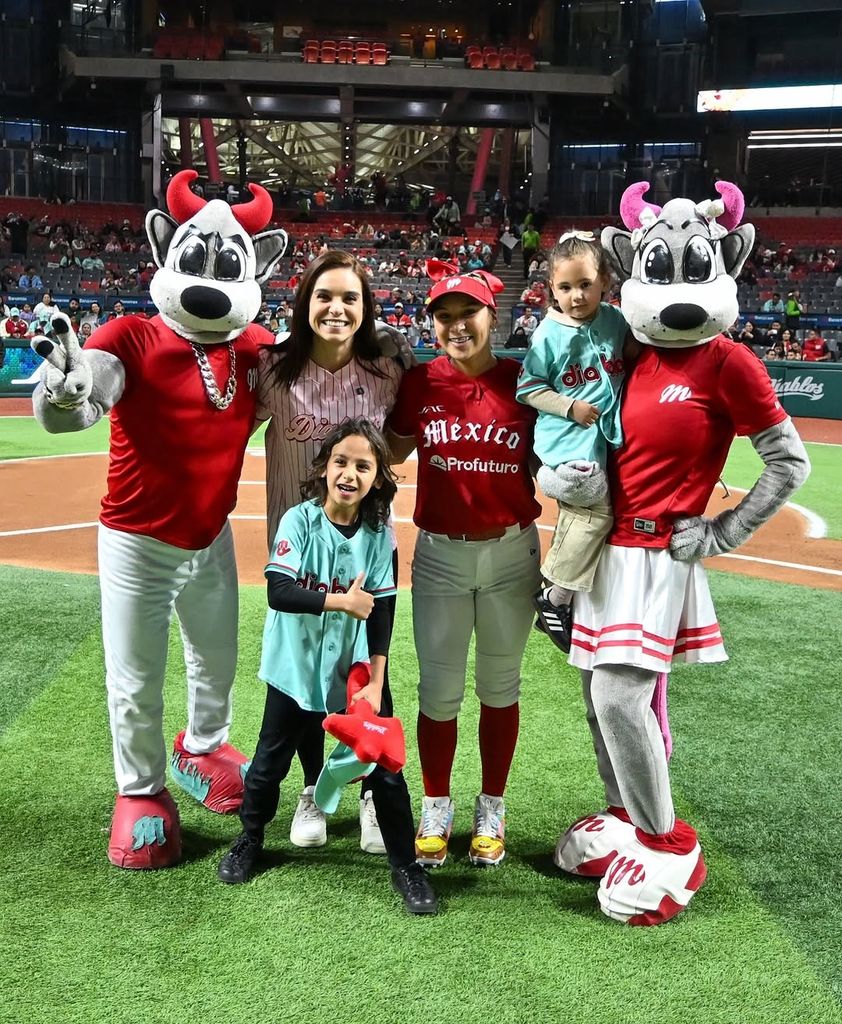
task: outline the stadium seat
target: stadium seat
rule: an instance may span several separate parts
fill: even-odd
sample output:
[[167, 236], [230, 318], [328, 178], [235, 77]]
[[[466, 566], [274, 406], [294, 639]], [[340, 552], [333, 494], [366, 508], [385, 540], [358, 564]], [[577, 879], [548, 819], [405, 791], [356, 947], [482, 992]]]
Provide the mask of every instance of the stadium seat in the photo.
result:
[[372, 63], [375, 65], [386, 65], [388, 62], [388, 51], [384, 43], [374, 43], [372, 46]]
[[479, 47], [471, 46], [466, 51], [466, 58], [469, 68], [474, 69], [480, 69], [484, 67], [483, 54]]
[[302, 49], [302, 58], [305, 63], [318, 63], [319, 59], [319, 45], [317, 41], [308, 41]]
[[496, 70], [501, 68], [501, 58], [499, 50], [493, 47], [486, 47], [483, 51], [483, 56], [485, 65], [488, 69], [492, 69]]
[[508, 46], [500, 49], [500, 55], [502, 66], [507, 70], [516, 70], [518, 64], [516, 51]]
[[355, 47], [355, 62], [359, 65], [368, 65], [371, 61], [371, 50], [369, 42], [358, 42]]
[[354, 45], [348, 41], [342, 41], [338, 44], [337, 51], [337, 57], [338, 63], [343, 64], [352, 63], [354, 58]]
[[336, 62], [337, 50], [335, 42], [331, 41], [322, 41], [320, 49], [320, 61], [324, 64], [332, 64]]
[[535, 60], [533, 54], [527, 50], [517, 50], [517, 61], [520, 69], [526, 71], [534, 71], [535, 67]]

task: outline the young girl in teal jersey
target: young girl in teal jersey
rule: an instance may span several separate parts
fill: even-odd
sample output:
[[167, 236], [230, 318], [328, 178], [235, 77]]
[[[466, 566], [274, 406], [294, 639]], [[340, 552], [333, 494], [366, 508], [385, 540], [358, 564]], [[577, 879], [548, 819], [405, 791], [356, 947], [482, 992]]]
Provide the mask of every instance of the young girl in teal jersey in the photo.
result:
[[534, 599], [540, 626], [563, 651], [569, 651], [572, 623], [572, 600], [575, 592], [590, 591], [599, 555], [613, 522], [605, 472], [608, 451], [621, 445], [620, 394], [629, 347], [637, 346], [619, 309], [603, 301], [611, 285], [611, 267], [607, 253], [590, 232], [572, 231], [562, 236], [549, 255], [549, 281], [553, 304], [531, 338], [517, 386], [517, 399], [539, 410], [535, 433], [535, 451], [543, 464], [538, 476], [539, 486], [552, 498], [562, 483], [566, 495], [573, 483], [577, 498], [559, 502], [559, 517], [551, 548], [540, 570], [547, 582]]
[[[385, 525], [396, 487], [384, 438], [367, 420], [352, 419], [335, 428], [325, 441], [302, 487], [303, 502], [286, 511], [280, 522], [266, 571], [270, 609], [265, 623], [259, 676], [267, 683], [266, 704], [256, 752], [246, 775], [240, 817], [243, 829], [219, 865], [218, 878], [227, 883], [244, 883], [251, 877], [263, 847], [265, 828], [277, 813], [281, 782], [288, 772], [300, 739], [321, 731], [324, 714], [345, 711], [347, 677], [354, 663], [370, 663], [370, 682], [351, 699], [366, 699], [377, 714], [392, 715], [391, 695], [383, 680], [391, 632], [386, 599], [394, 594], [391, 539]], [[408, 792], [402, 773], [392, 773], [377, 765], [368, 778], [391, 870], [392, 882], [410, 913], [436, 913], [437, 901], [424, 868], [415, 862], [414, 825]]]

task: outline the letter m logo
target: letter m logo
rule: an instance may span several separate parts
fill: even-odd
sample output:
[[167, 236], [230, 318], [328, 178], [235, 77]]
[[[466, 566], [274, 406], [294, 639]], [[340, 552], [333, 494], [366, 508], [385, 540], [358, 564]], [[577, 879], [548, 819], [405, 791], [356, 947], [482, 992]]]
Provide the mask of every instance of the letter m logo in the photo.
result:
[[691, 397], [692, 393], [691, 388], [676, 384], [670, 384], [665, 387], [662, 392], [659, 400], [659, 404], [668, 403], [677, 401], [681, 402], [685, 401]]

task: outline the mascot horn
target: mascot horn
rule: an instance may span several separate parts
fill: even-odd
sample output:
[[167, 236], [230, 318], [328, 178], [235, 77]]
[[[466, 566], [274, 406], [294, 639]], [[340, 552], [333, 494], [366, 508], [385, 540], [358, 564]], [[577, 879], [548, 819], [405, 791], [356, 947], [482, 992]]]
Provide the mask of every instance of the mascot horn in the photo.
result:
[[173, 782], [213, 811], [235, 813], [241, 801], [246, 758], [227, 742], [237, 656], [238, 580], [229, 515], [234, 506], [246, 445], [255, 421], [258, 349], [275, 338], [253, 322], [261, 305], [260, 283], [268, 278], [288, 243], [284, 230], [259, 231], [272, 217], [272, 200], [262, 187], [250, 184], [251, 202], [232, 207], [220, 200], [205, 202], [189, 190], [196, 171], [183, 170], [172, 179], [166, 194], [171, 215], [150, 211], [145, 224], [158, 269], [149, 289], [160, 314], [150, 319], [125, 315], [97, 329], [82, 351], [66, 315], [52, 316], [55, 343], [42, 337], [31, 343], [46, 361], [32, 399], [37, 420], [50, 432], [79, 431], [110, 412], [111, 438], [107, 496], [103, 497], [98, 546], [107, 691], [117, 791], [108, 852], [109, 861], [122, 868], [158, 868], [177, 864], [182, 853], [178, 808], [165, 787], [167, 756], [163, 727], [163, 689], [170, 619], [174, 610], [180, 625], [187, 681], [187, 723], [175, 739], [170, 759]]
[[[809, 475], [809, 460], [792, 422], [779, 404], [764, 366], [750, 350], [722, 336], [738, 314], [736, 279], [754, 243], [754, 227], [740, 224], [744, 206], [742, 194], [732, 183], [717, 182], [718, 199], [697, 203], [685, 198], [672, 199], [661, 209], [642, 200], [649, 184], [640, 182], [625, 190], [620, 209], [627, 231], [606, 227], [601, 244], [615, 255], [623, 273], [622, 311], [642, 348], [626, 378], [621, 417], [624, 444], [608, 457], [615, 522], [599, 561], [592, 592], [576, 595], [569, 662], [581, 670], [585, 703], [607, 806], [576, 821], [560, 838], [554, 858], [562, 870], [599, 879], [598, 902], [607, 917], [634, 925], [657, 925], [682, 911], [706, 878], [706, 867], [694, 828], [675, 817], [665, 747], [652, 702], [659, 674], [668, 673], [673, 662], [706, 663], [724, 661], [726, 654], [701, 560], [736, 549], [772, 516]], [[709, 519], [704, 512], [735, 435], [747, 435], [765, 466], [757, 481], [737, 506]], [[550, 496], [568, 500], [562, 486]]]

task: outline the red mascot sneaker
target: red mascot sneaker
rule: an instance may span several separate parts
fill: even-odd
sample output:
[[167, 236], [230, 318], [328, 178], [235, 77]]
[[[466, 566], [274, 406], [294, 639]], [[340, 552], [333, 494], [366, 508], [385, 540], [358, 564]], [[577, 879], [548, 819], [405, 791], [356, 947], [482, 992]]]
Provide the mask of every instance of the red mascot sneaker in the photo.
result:
[[167, 788], [152, 796], [117, 796], [113, 816], [107, 857], [111, 863], [120, 868], [143, 870], [165, 868], [177, 864], [181, 858], [181, 842], [179, 812], [176, 805]]
[[706, 868], [695, 830], [685, 822], [677, 820], [673, 832], [663, 835], [652, 835], [636, 829], [636, 838], [615, 857], [600, 883], [598, 898], [603, 913], [610, 918], [635, 926], [658, 925], [670, 920], [684, 909], [706, 878]]
[[181, 731], [175, 739], [170, 765], [173, 781], [181, 788], [214, 813], [229, 814], [238, 812], [243, 798], [243, 783], [249, 762], [248, 758], [228, 743], [223, 744], [216, 751], [206, 754], [192, 754], [183, 747], [185, 731]]
[[554, 861], [557, 866], [568, 873], [594, 878], [601, 878], [619, 852], [630, 844], [635, 838], [635, 828], [624, 808], [610, 807], [605, 810], [585, 816], [573, 823], [559, 839], [554, 854]]

